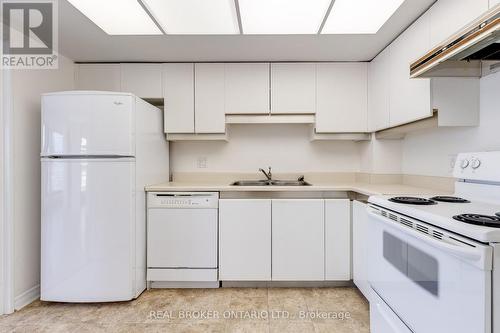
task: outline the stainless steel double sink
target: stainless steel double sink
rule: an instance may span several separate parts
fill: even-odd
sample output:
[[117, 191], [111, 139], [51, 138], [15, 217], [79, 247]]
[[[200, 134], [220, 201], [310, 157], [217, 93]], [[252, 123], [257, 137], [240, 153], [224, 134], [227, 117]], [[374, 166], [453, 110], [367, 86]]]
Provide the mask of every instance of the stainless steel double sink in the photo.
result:
[[239, 180], [232, 183], [231, 184], [231, 185], [236, 186], [311, 186], [311, 184], [303, 180]]

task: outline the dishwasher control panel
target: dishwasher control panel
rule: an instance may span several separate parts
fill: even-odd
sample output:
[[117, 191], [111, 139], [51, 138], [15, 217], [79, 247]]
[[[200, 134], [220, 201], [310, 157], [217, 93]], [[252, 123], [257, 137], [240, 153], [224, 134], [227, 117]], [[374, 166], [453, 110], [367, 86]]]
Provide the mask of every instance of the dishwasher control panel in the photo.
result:
[[218, 202], [219, 196], [218, 192], [149, 192], [147, 198], [148, 208], [186, 208], [193, 209], [200, 208], [198, 209], [218, 208]]

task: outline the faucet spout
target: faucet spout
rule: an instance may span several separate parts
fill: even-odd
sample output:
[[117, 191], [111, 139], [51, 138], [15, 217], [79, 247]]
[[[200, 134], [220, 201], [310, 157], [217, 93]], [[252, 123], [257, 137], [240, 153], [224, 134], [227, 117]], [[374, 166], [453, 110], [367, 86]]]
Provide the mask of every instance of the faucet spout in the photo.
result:
[[260, 168], [259, 171], [263, 173], [269, 181], [272, 180], [272, 176], [271, 167], [268, 167], [268, 171], [266, 172], [264, 169]]

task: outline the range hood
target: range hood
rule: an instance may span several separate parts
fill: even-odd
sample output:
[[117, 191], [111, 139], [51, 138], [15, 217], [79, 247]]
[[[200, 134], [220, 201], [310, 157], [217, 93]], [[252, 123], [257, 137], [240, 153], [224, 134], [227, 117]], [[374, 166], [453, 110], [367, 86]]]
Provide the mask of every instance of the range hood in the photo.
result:
[[457, 33], [433, 49], [425, 55], [410, 65], [410, 77], [415, 78], [422, 77], [480, 77], [496, 71], [500, 70], [500, 6], [499, 4]]

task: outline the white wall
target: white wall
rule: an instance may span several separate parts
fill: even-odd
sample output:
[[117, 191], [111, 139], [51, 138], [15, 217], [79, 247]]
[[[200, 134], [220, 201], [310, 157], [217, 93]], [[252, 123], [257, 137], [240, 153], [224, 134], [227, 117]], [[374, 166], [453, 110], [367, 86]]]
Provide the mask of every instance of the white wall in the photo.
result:
[[13, 145], [14, 159], [13, 163], [14, 177], [14, 263], [15, 267], [14, 276], [14, 294], [16, 298], [39, 285], [40, 271], [40, 157], [40, 94], [47, 92], [73, 89], [74, 83], [74, 75], [73, 62], [59, 55], [59, 70], [12, 70], [12, 90], [13, 138]]
[[402, 169], [404, 174], [415, 174], [437, 176], [451, 176], [451, 164], [456, 154], [460, 152], [465, 152], [495, 150], [500, 150], [500, 72], [484, 77], [480, 81], [480, 125], [476, 127], [456, 128], [442, 128], [425, 131], [408, 135], [403, 142], [403, 162]]
[[[306, 125], [232, 125], [228, 127], [229, 135], [229, 142], [175, 142], [171, 144], [171, 172], [257, 172], [259, 168], [272, 166], [275, 173], [290, 172], [354, 172], [359, 170], [359, 150], [357, 144], [352, 142], [328, 141], [309, 142], [310, 128]], [[206, 168], [197, 168], [198, 157], [206, 158], [207, 162]]]
[[360, 144], [360, 172], [366, 173], [383, 174], [400, 174], [402, 170], [402, 142], [399, 140], [378, 140], [373, 136], [371, 141], [361, 142]]

